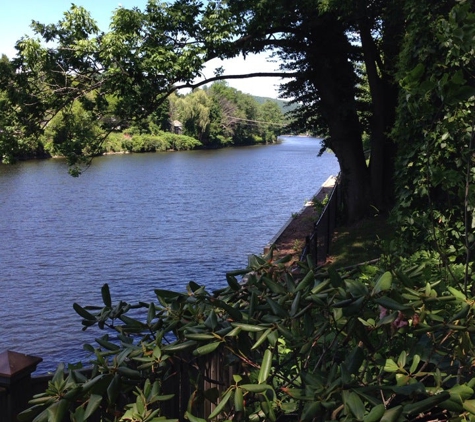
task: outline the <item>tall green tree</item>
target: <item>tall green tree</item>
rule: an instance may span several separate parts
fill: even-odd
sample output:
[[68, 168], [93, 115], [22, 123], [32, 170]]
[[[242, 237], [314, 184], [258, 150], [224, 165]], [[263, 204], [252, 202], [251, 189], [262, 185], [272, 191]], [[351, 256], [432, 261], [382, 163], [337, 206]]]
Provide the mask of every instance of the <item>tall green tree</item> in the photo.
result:
[[266, 100], [260, 107], [258, 111], [258, 120], [264, 122], [268, 122], [262, 124], [262, 128], [260, 130], [260, 135], [264, 142], [273, 142], [282, 131], [282, 128], [284, 124], [284, 117], [282, 112], [278, 104], [274, 101]]
[[[374, 155], [373, 172], [370, 176], [362, 151], [361, 130], [354, 99], [356, 72], [351, 63], [365, 48], [357, 49], [347, 34], [358, 33], [358, 19], [361, 10], [371, 10], [371, 15], [365, 17], [365, 27], [371, 36], [367, 67], [372, 63], [382, 64], [381, 39], [385, 33], [378, 26], [383, 19], [384, 6], [375, 7], [373, 2], [352, 5], [312, 0], [301, 2], [283, 0], [254, 2], [242, 0], [202, 3], [192, 0], [166, 5], [151, 0], [144, 10], [119, 8], [113, 15], [110, 32], [103, 35], [85, 9], [73, 6], [56, 25], [33, 24], [35, 31], [46, 41], [53, 41], [56, 47], [47, 49], [34, 39], [23, 39], [18, 44], [18, 56], [15, 61], [18, 71], [17, 82], [20, 90], [31, 97], [27, 111], [37, 128], [74, 99], [95, 91], [96, 95], [92, 108], [100, 117], [106, 108], [104, 102], [108, 94], [119, 98], [114, 114], [122, 118], [142, 117], [154, 111], [169, 93], [181, 86], [195, 87], [201, 83], [194, 82], [207, 61], [216, 57], [222, 58], [275, 49], [285, 61], [285, 74], [296, 77], [293, 85], [287, 86], [286, 93], [296, 96], [308, 88], [312, 103], [319, 103], [318, 109], [324, 112], [324, 124], [328, 129], [328, 140], [340, 161], [347, 213], [350, 219], [357, 219], [366, 213], [370, 203], [383, 204], [381, 196], [382, 187], [372, 191], [372, 180], [387, 180], [376, 175], [386, 166], [378, 165], [378, 154]], [[380, 65], [372, 76], [378, 81], [388, 75]], [[231, 76], [222, 74], [218, 71], [213, 79], [224, 79]], [[365, 37], [359, 36], [363, 46], [368, 45]], [[373, 113], [375, 123], [379, 118]], [[35, 84], [40, 79], [44, 84]]]
[[436, 252], [445, 266], [458, 263], [463, 271], [451, 270], [455, 282], [463, 282], [465, 290], [472, 283], [475, 242], [474, 232], [475, 224], [475, 122], [474, 117], [475, 103], [474, 54], [472, 41], [475, 34], [475, 9], [471, 2], [443, 1], [435, 6], [431, 1], [416, 2], [406, 2], [406, 13], [411, 23], [406, 39], [400, 65], [401, 97], [394, 134], [400, 147], [396, 176], [398, 201], [395, 214], [407, 250], [409, 244], [409, 253], [420, 248], [428, 249]]
[[[206, 62], [216, 57], [225, 58], [259, 52], [273, 51], [283, 62], [282, 71], [275, 75], [290, 77], [289, 82], [283, 86], [282, 94], [301, 104], [301, 122], [318, 129], [325, 138], [325, 145], [333, 149], [340, 163], [345, 205], [349, 220], [355, 220], [367, 214], [372, 206], [380, 210], [390, 209], [394, 199], [393, 182], [396, 147], [391, 130], [395, 120], [400, 88], [397, 82], [396, 67], [408, 65], [399, 61], [404, 35], [414, 20], [408, 7], [412, 2], [377, 1], [261, 0], [233, 0], [226, 2], [201, 2], [194, 0], [180, 0], [170, 5], [151, 0], [144, 10], [119, 8], [114, 13], [109, 33], [100, 33], [94, 21], [84, 9], [73, 6], [57, 24], [45, 25], [35, 22], [33, 28], [42, 40], [52, 42], [53, 48], [46, 48], [35, 38], [20, 40], [15, 64], [14, 85], [16, 89], [9, 90], [9, 101], [21, 106], [21, 122], [28, 122], [29, 132], [40, 130], [49, 119], [76, 99], [95, 92], [90, 109], [101, 119], [106, 112], [108, 95], [117, 98], [114, 115], [121, 119], [141, 118], [155, 111], [169, 94], [180, 87], [196, 88], [208, 82], [235, 77], [218, 71], [206, 81], [198, 79]], [[362, 77], [368, 82], [370, 103], [359, 102]], [[369, 134], [371, 153], [368, 165], [363, 152], [362, 133]], [[247, 136], [244, 125], [241, 129], [243, 138]]]
[[180, 97], [176, 97], [173, 105], [176, 117], [184, 126], [184, 130], [186, 135], [194, 137], [201, 141], [209, 137], [210, 124], [211, 122], [210, 117], [211, 101], [207, 94], [202, 89], [197, 89], [188, 95]]
[[13, 82], [15, 78], [15, 68], [5, 54], [0, 59], [0, 162], [7, 163], [15, 162], [19, 158], [41, 156], [45, 153], [41, 144], [36, 137], [32, 136], [31, 123], [23, 112], [21, 106], [24, 96], [18, 93]]

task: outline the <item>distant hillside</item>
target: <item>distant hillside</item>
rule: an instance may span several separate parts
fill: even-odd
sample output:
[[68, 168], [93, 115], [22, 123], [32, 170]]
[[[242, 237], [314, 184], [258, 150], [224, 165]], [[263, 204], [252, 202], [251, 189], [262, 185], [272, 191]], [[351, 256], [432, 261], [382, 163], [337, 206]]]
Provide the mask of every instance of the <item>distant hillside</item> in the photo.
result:
[[298, 106], [294, 105], [296, 104], [288, 105], [288, 101], [284, 100], [276, 99], [268, 97], [264, 97], [254, 96], [252, 97], [260, 104], [262, 104], [269, 100], [277, 103], [283, 112], [285, 113], [294, 109]]

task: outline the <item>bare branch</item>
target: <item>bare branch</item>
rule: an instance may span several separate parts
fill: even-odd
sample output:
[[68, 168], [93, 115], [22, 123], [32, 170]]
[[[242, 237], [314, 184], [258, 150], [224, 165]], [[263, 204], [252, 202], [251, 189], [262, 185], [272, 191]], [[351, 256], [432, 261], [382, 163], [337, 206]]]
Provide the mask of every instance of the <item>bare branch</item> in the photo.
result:
[[234, 79], [244, 79], [258, 77], [271, 77], [290, 78], [295, 77], [299, 74], [296, 72], [288, 73], [290, 72], [257, 72], [255, 73], [244, 74], [234, 75], [220, 75], [212, 77], [196, 83], [187, 83], [180, 85], [175, 85], [173, 89], [174, 91], [176, 90], [188, 88], [191, 89], [195, 89], [208, 83], [221, 80]]

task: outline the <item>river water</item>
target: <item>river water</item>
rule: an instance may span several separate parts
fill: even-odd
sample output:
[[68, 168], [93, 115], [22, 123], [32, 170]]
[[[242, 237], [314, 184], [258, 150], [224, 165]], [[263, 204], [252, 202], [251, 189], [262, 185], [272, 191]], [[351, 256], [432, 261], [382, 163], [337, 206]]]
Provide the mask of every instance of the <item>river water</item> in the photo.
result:
[[336, 158], [330, 153], [317, 158], [321, 143], [315, 138], [290, 137], [275, 145], [231, 148], [218, 150], [105, 156], [94, 159], [92, 166], [77, 179], [69, 176], [63, 160], [42, 160], [25, 162], [12, 166], [0, 165], [0, 284], [0, 351], [11, 350], [43, 357], [37, 373], [53, 370], [59, 361], [74, 362], [87, 358], [81, 346], [103, 333], [97, 330], [81, 331], [80, 317], [72, 309], [73, 302], [83, 305], [102, 305], [100, 290], [104, 282], [109, 284], [113, 301], [150, 301], [154, 299], [153, 288], [167, 288], [182, 291], [190, 280], [216, 288], [225, 286], [225, 271], [246, 267], [248, 255], [259, 253], [291, 216], [302, 208], [329, 176], [339, 173]]

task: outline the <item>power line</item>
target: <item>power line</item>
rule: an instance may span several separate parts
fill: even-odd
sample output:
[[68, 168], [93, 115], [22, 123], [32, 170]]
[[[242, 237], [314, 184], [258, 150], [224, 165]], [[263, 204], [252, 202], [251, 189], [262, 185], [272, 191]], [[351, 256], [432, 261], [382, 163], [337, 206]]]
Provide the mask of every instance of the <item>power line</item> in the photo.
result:
[[266, 124], [271, 125], [280, 126], [282, 127], [287, 125], [283, 123], [278, 123], [263, 121], [247, 119], [239, 118], [235, 117], [231, 117], [231, 120], [237, 120], [254, 123]]

